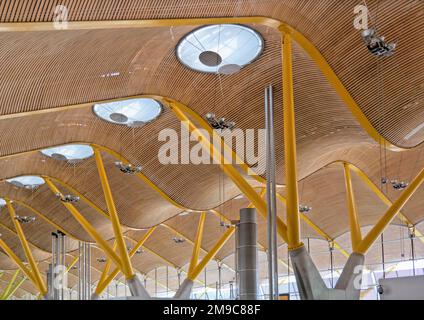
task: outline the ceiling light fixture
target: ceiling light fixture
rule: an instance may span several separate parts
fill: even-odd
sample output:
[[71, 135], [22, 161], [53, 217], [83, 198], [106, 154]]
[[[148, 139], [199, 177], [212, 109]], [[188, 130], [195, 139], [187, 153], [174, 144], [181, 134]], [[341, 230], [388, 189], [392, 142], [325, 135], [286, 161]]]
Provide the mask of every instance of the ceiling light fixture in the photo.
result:
[[133, 174], [138, 173], [142, 171], [142, 167], [140, 165], [136, 166], [134, 166], [131, 164], [123, 164], [123, 162], [115, 162], [115, 167], [116, 167], [122, 172], [126, 174]]
[[209, 124], [213, 129], [219, 130], [223, 130], [227, 129], [231, 130], [234, 129], [235, 125], [236, 125], [235, 122], [231, 121], [227, 121], [224, 117], [218, 119], [214, 113], [207, 113], [205, 116], [205, 118]]
[[218, 73], [227, 75], [234, 74], [253, 61], [258, 58], [262, 51], [265, 43], [259, 33], [248, 27], [242, 25], [232, 24], [220, 24], [218, 25], [210, 25], [199, 28], [186, 35], [179, 43], [176, 50], [177, 57], [181, 63], [192, 70], [209, 73]]
[[15, 218], [17, 221], [23, 224], [27, 224], [35, 221], [37, 219], [33, 216], [22, 216], [16, 215]]
[[71, 195], [72, 194], [64, 195], [60, 193], [56, 193], [56, 197], [58, 197], [62, 202], [71, 203], [75, 203], [79, 202], [80, 198], [79, 196]]
[[302, 213], [309, 213], [312, 209], [313, 208], [305, 205], [299, 205], [299, 212]]
[[368, 50], [374, 55], [380, 57], [385, 57], [393, 55], [397, 44], [393, 42], [387, 43], [384, 36], [378, 36], [376, 29], [370, 28], [371, 29], [366, 29], [361, 32], [361, 35], [363, 40], [367, 46]]
[[173, 237], [172, 239], [175, 243], [179, 244], [185, 242], [185, 239], [177, 237]]

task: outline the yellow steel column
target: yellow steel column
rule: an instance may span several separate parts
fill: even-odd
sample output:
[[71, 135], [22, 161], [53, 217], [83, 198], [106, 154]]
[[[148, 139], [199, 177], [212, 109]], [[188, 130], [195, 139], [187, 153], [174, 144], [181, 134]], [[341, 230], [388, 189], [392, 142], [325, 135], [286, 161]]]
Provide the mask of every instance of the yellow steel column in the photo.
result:
[[357, 215], [355, 200], [349, 165], [347, 163], [343, 163], [344, 172], [345, 178], [345, 184], [348, 207], [349, 218], [351, 237], [351, 242], [353, 251], [355, 252], [358, 245], [362, 239], [361, 231], [359, 221]]
[[24, 277], [18, 281], [11, 289], [8, 294], [3, 297], [3, 300], [8, 300], [20, 287], [25, 281], [26, 279], [26, 277]]
[[[118, 274], [119, 274], [120, 270], [116, 267], [107, 278], [105, 278], [103, 282], [99, 282], [96, 288], [95, 293], [99, 296], [103, 291]], [[139, 248], [143, 246], [143, 245], [148, 239], [156, 228], [157, 227], [151, 227], [146, 233], [138, 242], [133, 248], [130, 252], [128, 256], [133, 257]]]
[[231, 226], [221, 237], [211, 250], [210, 250], [200, 262], [192, 271], [193, 272], [188, 273], [187, 278], [193, 281], [194, 281], [210, 260], [214, 258], [214, 257], [217, 253], [225, 244], [228, 240], [233, 234], [235, 230], [235, 226]]
[[[98, 283], [102, 283], [107, 277], [110, 270], [111, 265], [111, 261], [112, 260], [108, 259], [105, 266], [100, 278], [98, 281]], [[113, 248], [114, 252], [116, 249], [117, 243], [115, 240]]]
[[15, 281], [21, 270], [19, 269], [17, 269], [13, 275], [12, 278], [7, 286], [4, 291], [0, 298], [0, 300], [6, 300], [6, 298], [5, 298], [9, 293]]
[[197, 232], [195, 242], [193, 248], [192, 255], [189, 267], [189, 269], [188, 273], [191, 273], [197, 264], [198, 262], [201, 245], [203, 235], [203, 231], [206, 217], [206, 214], [207, 213], [203, 212], [200, 214]]
[[296, 158], [296, 144], [295, 121], [294, 95], [293, 90], [292, 52], [292, 41], [290, 33], [283, 33], [282, 57], [283, 71], [282, 69], [283, 81], [283, 104], [284, 126], [285, 167], [286, 179], [287, 209], [287, 236], [289, 249], [295, 249], [303, 245], [300, 241], [300, 227], [299, 212]]
[[43, 296], [47, 294], [47, 288], [44, 282], [40, 273], [37, 265], [25, 236], [22, 227], [19, 222], [16, 218], [15, 210], [11, 204], [9, 199], [6, 198], [5, 201], [12, 221], [15, 227], [17, 233], [30, 266], [35, 280], [38, 285], [40, 292]]
[[123, 269], [124, 276], [128, 279], [133, 278], [135, 274], [134, 273], [128, 253], [125, 242], [123, 238], [121, 226], [112, 194], [102, 159], [100, 152], [97, 148], [94, 148], [94, 153], [97, 167], [103, 191], [107, 205], [110, 218], [113, 228], [116, 242], [121, 258]]
[[368, 233], [363, 239], [358, 246], [356, 250], [357, 253], [365, 254], [367, 251], [384, 230], [405, 204], [415, 192], [424, 180], [424, 167], [409, 185], [387, 211], [384, 215]]
[[4, 241], [0, 238], [0, 246], [6, 253], [10, 258], [20, 269], [33, 283], [37, 289], [39, 289], [38, 284], [35, 280], [30, 270], [28, 270], [26, 266], [24, 264], [16, 255]]
[[[94, 228], [82, 215], [75, 207], [73, 204], [66, 202], [61, 201], [62, 203], [68, 210], [71, 214], [80, 224], [84, 229], [96, 242], [110, 259], [114, 262], [116, 266], [122, 269], [122, 263], [119, 257], [112, 249], [109, 245], [106, 240], [101, 237]], [[54, 194], [61, 194], [60, 190], [59, 190], [49, 178], [44, 178], [45, 182]]]
[[[233, 182], [239, 189], [252, 203], [261, 215], [265, 218], [267, 217], [266, 203], [247, 181], [243, 178], [238, 170], [232, 165], [223, 163], [223, 157], [219, 157], [220, 151], [203, 135], [201, 131], [196, 128], [196, 127], [176, 103], [171, 103], [171, 108], [179, 120], [188, 127], [189, 132], [193, 133], [197, 137], [203, 148], [209, 152], [213, 147], [212, 157], [217, 161], [224, 172]], [[286, 243], [287, 241], [287, 227], [281, 219], [277, 219], [277, 231]]]

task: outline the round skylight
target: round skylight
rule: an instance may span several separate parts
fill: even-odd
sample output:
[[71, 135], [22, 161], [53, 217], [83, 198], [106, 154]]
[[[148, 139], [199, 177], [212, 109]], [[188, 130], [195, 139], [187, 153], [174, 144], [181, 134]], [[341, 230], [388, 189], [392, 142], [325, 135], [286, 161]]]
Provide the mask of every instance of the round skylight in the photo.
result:
[[22, 188], [30, 189], [34, 189], [44, 184], [45, 183], [44, 179], [38, 176], [20, 176], [15, 178], [7, 179], [6, 181], [11, 184], [17, 187]]
[[148, 98], [137, 98], [99, 104], [94, 105], [93, 110], [96, 115], [105, 120], [117, 124], [126, 125], [130, 127], [138, 127], [154, 120], [162, 113], [162, 105], [156, 100]]
[[183, 38], [178, 45], [177, 50], [177, 57], [182, 63], [193, 70], [211, 73], [233, 74], [254, 60], [261, 54], [264, 45], [262, 37], [255, 31], [245, 26], [232, 24], [221, 24], [219, 25], [211, 25], [200, 28], [190, 33]]
[[78, 144], [71, 144], [69, 145], [59, 146], [45, 149], [40, 152], [49, 157], [53, 158], [57, 160], [69, 161], [71, 162], [86, 159], [92, 156], [94, 152], [91, 146]]
[[0, 198], [0, 207], [2, 207], [6, 206], [6, 201], [4, 199]]

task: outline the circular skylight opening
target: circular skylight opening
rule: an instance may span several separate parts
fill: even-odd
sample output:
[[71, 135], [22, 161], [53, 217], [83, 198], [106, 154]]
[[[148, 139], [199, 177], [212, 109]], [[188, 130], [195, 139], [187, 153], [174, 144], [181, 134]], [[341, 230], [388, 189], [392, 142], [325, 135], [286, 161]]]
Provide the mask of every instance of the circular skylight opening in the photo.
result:
[[30, 189], [34, 189], [44, 184], [45, 183], [44, 179], [38, 176], [20, 176], [15, 178], [7, 179], [6, 181], [11, 184], [17, 187], [21, 188]]
[[59, 146], [45, 149], [40, 152], [47, 156], [57, 160], [73, 162], [77, 162], [91, 157], [94, 153], [94, 152], [91, 146], [86, 145], [74, 144]]
[[184, 37], [177, 46], [177, 57], [184, 65], [194, 70], [204, 72], [213, 73], [232, 74], [238, 72], [241, 68], [255, 60], [261, 54], [264, 45], [263, 38], [255, 31], [245, 26], [232, 24], [221, 24], [206, 26], [195, 30]]
[[6, 206], [6, 201], [4, 199], [0, 198], [0, 207], [2, 207]]
[[162, 111], [162, 105], [156, 100], [148, 98], [138, 98], [134, 99], [97, 104], [92, 107], [95, 114], [104, 120], [117, 124], [126, 125], [130, 127], [139, 127], [158, 118]]

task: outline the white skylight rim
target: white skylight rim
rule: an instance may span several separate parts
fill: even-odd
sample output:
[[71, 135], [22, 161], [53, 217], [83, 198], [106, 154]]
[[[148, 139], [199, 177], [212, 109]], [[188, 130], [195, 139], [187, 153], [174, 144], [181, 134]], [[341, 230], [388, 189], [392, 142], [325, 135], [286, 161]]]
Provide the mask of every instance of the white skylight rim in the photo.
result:
[[44, 184], [45, 182], [43, 178], [38, 176], [26, 175], [28, 176], [20, 176], [8, 179], [5, 181], [17, 187], [22, 188], [30, 189], [34, 189]]
[[161, 114], [163, 110], [161, 103], [154, 99], [148, 98], [136, 98], [124, 100], [109, 102], [93, 105], [93, 112], [100, 118], [104, 120], [115, 124], [124, 125], [131, 127], [140, 127], [157, 119]]
[[87, 145], [79, 144], [69, 144], [67, 145], [59, 146], [48, 148], [41, 150], [41, 153], [44, 155], [57, 160], [70, 161], [79, 161], [87, 159], [93, 156], [94, 152], [91, 146]]
[[[187, 67], [193, 70], [208, 73], [224, 73], [224, 69], [229, 70], [233, 73], [256, 60], [262, 52], [264, 47], [264, 41], [261, 35], [256, 31], [246, 26], [235, 24], [222, 24], [218, 25], [210, 25], [199, 28], [186, 35], [177, 45], [176, 54], [179, 61]], [[217, 54], [209, 56], [212, 60], [216, 56], [216, 67], [201, 62], [201, 53], [209, 52]]]

